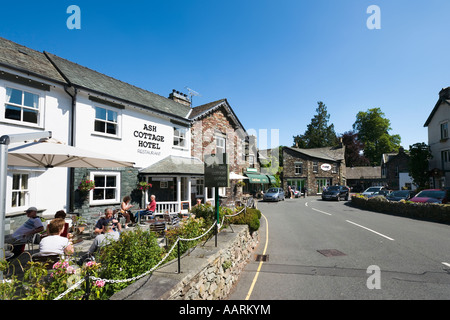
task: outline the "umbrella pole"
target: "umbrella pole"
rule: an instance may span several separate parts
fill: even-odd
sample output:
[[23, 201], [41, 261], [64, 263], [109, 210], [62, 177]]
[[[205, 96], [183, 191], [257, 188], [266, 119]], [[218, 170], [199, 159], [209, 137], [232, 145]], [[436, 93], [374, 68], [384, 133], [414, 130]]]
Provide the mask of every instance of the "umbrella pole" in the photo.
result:
[[[6, 196], [7, 174], [7, 163], [8, 151], [9, 137], [2, 137], [0, 143], [0, 261], [5, 259], [5, 241], [4, 237], [5, 223], [6, 201]], [[3, 271], [0, 270], [0, 281], [3, 281]]]
[[[0, 137], [0, 260], [4, 260], [5, 256], [5, 219], [6, 211], [7, 179], [8, 157], [8, 145], [12, 142], [21, 142], [38, 139], [45, 138], [52, 138], [52, 131], [47, 131], [45, 132], [38, 132], [34, 133], [24, 134], [7, 135]], [[0, 281], [3, 281], [3, 273], [4, 272], [0, 271]]]

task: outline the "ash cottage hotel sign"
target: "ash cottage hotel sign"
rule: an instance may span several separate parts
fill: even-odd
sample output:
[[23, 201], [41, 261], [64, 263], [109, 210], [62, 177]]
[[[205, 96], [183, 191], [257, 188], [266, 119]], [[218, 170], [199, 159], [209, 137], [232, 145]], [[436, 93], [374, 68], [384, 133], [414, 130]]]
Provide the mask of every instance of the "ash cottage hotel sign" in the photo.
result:
[[145, 153], [157, 155], [161, 155], [159, 154], [162, 153], [157, 151], [161, 149], [161, 145], [166, 142], [165, 136], [158, 134], [158, 127], [155, 125], [150, 125], [144, 124], [143, 130], [135, 130], [133, 133], [134, 137], [137, 138], [138, 146], [138, 153]]

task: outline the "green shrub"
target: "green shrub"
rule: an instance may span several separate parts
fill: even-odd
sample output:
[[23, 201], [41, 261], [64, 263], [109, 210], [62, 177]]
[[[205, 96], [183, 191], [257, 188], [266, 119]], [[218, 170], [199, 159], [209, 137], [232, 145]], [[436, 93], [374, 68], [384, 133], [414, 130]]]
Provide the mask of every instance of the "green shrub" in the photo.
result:
[[237, 224], [239, 225], [246, 224], [249, 226], [249, 230], [252, 234], [255, 231], [259, 230], [261, 213], [259, 210], [255, 209], [247, 208], [247, 209], [244, 214], [244, 212], [236, 216], [232, 217], [228, 219], [230, 224]]
[[[143, 274], [158, 264], [162, 256], [162, 250], [158, 244], [156, 235], [152, 232], [146, 231], [140, 228], [136, 228], [133, 232], [123, 232], [119, 241], [115, 242], [101, 249], [96, 261], [100, 261], [103, 267], [99, 278], [108, 279], [113, 279], [118, 280], [131, 278]], [[133, 282], [107, 284], [107, 294], [111, 295], [116, 292], [121, 290]]]
[[[165, 235], [168, 241], [168, 247], [172, 248], [178, 238], [187, 239], [194, 239], [202, 235], [211, 227], [213, 223], [206, 225], [205, 219], [201, 218], [189, 218], [188, 220], [182, 221], [180, 227], [174, 228], [167, 230]], [[211, 232], [214, 232], [214, 227], [210, 233], [197, 240], [193, 241], [180, 241], [180, 248], [181, 254], [185, 253], [188, 249], [194, 247], [200, 242], [206, 240], [207, 237], [210, 236]], [[177, 257], [177, 249], [174, 249], [168, 259], [169, 260], [173, 259]]]

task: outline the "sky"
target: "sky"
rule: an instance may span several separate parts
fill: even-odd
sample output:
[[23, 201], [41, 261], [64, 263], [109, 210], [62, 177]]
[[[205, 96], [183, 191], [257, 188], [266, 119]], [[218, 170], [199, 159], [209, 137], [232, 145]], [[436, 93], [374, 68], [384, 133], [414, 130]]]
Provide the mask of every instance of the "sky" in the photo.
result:
[[[337, 135], [352, 130], [358, 112], [379, 107], [392, 124], [390, 134], [399, 134], [406, 149], [418, 142], [428, 142], [428, 134], [424, 124], [436, 104], [440, 90], [450, 85], [450, 77], [446, 72], [450, 43], [448, 34], [450, 30], [450, 1], [446, 0], [232, 0], [185, 0], [109, 1], [59, 0], [55, 1], [9, 1], [2, 4], [2, 18], [0, 22], [0, 36], [41, 52], [46, 51], [123, 81], [166, 97], [175, 89], [188, 94], [188, 87], [201, 95], [192, 97], [195, 106], [226, 98], [246, 130], [257, 136], [260, 148], [293, 145], [293, 136], [303, 134], [316, 113], [318, 100], [324, 102]], [[66, 9], [75, 4], [80, 10], [79, 17]], [[80, 29], [69, 29], [68, 22], [79, 22]], [[380, 24], [378, 29], [368, 28], [368, 20]], [[367, 9], [373, 5], [379, 7], [379, 15]]]

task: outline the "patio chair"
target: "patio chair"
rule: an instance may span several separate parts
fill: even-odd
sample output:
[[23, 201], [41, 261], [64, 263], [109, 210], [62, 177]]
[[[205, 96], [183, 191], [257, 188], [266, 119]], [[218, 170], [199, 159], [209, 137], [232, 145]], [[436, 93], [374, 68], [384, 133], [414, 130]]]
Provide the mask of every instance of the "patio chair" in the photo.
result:
[[60, 260], [60, 256], [58, 255], [43, 256], [39, 253], [34, 253], [31, 258], [33, 262], [41, 262], [45, 264], [46, 264], [47, 271], [48, 270], [52, 269], [54, 264]]
[[158, 234], [159, 235], [164, 235], [166, 228], [166, 223], [164, 222], [152, 222], [154, 223], [150, 223], [149, 229], [154, 232]]

